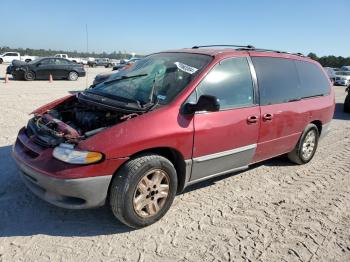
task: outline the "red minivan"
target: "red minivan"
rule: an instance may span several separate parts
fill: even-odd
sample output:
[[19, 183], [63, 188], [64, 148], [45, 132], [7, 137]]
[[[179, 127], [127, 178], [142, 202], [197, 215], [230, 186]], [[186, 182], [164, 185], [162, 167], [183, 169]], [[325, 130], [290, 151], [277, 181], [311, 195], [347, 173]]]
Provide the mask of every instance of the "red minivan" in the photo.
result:
[[318, 63], [302, 55], [263, 49], [257, 49], [251, 46], [241, 47], [233, 46], [229, 48], [205, 48], [199, 47], [156, 53], [143, 58], [128, 69], [115, 74], [104, 82], [91, 87], [77, 94], [62, 98], [35, 110], [33, 118], [19, 132], [13, 151], [13, 155], [21, 171], [21, 176], [29, 189], [39, 197], [57, 206], [74, 209], [93, 208], [109, 203], [114, 215], [122, 222], [134, 228], [144, 227], [157, 221], [168, 211], [176, 195], [189, 185], [220, 175], [245, 169], [251, 164], [284, 154], [297, 164], [307, 163], [313, 158], [320, 138], [328, 132], [335, 108], [334, 93], [326, 73]]

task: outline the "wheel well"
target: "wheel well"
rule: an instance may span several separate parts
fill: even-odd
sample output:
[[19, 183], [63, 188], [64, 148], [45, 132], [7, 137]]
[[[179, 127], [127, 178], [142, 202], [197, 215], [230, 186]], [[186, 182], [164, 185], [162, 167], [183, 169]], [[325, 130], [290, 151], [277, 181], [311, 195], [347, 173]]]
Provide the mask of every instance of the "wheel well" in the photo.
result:
[[[161, 147], [157, 148], [153, 148], [141, 151], [134, 154], [130, 156], [130, 159], [134, 158], [140, 155], [147, 153], [156, 154], [164, 157], [168, 159], [174, 166], [177, 173], [178, 178], [178, 182], [177, 193], [178, 193], [182, 192], [185, 186], [186, 172], [186, 165], [183, 157], [182, 154], [175, 149], [166, 147]], [[115, 174], [118, 173], [116, 172], [122, 167], [120, 167], [116, 170]], [[107, 197], [109, 196], [109, 192], [110, 188], [109, 187]]]
[[129, 158], [133, 158], [146, 153], [151, 153], [159, 155], [164, 157], [168, 159], [174, 166], [177, 173], [178, 178], [178, 182], [177, 193], [179, 193], [183, 191], [185, 185], [186, 171], [186, 165], [183, 157], [181, 153], [175, 149], [167, 147], [161, 147], [157, 148], [153, 148], [138, 152], [131, 156]]
[[316, 125], [317, 129], [318, 129], [319, 135], [321, 135], [322, 129], [322, 122], [318, 120], [315, 120], [311, 122], [312, 124]]

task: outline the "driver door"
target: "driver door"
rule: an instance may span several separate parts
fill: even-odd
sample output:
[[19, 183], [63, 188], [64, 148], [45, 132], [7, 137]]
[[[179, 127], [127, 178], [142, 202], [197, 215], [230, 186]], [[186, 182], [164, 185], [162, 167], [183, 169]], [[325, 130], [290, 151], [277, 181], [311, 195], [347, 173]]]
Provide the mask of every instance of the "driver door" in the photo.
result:
[[55, 60], [54, 58], [47, 58], [42, 60], [36, 65], [36, 71], [35, 69], [36, 77], [36, 78], [41, 79], [49, 79], [49, 75], [52, 74], [53, 78], [54, 76], [53, 68]]
[[197, 112], [194, 116], [194, 132], [193, 164], [192, 168], [191, 181], [201, 180], [205, 178], [230, 172], [245, 167], [252, 162], [255, 152], [259, 130], [260, 108], [256, 101], [253, 81], [247, 57], [237, 57], [226, 59], [217, 64], [209, 73], [196, 89], [197, 99], [202, 95], [211, 95], [217, 97], [220, 103], [220, 110], [216, 112]]

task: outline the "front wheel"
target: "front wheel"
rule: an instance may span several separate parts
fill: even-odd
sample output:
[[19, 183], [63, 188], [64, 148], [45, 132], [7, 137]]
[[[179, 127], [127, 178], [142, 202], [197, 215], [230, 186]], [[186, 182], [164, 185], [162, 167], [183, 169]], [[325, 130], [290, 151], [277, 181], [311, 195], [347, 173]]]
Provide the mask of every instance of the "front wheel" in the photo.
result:
[[176, 171], [172, 163], [167, 159], [159, 155], [147, 154], [133, 159], [127, 162], [117, 173], [113, 179], [110, 190], [110, 205], [114, 215], [118, 219], [123, 223], [133, 228], [141, 228], [152, 224], [162, 218], [169, 209], [175, 197], [177, 189], [177, 176]]
[[300, 138], [296, 146], [293, 151], [288, 154], [288, 158], [293, 162], [297, 164], [305, 164], [309, 162], [313, 157], [316, 151], [318, 144], [319, 137], [319, 133], [317, 127], [313, 124], [309, 124], [305, 129]]
[[74, 71], [70, 71], [72, 72], [69, 72], [68, 76], [68, 80], [72, 81], [76, 81], [78, 78], [78, 73]]
[[35, 79], [35, 73], [32, 71], [28, 71], [24, 73], [24, 79], [28, 81], [36, 80]]

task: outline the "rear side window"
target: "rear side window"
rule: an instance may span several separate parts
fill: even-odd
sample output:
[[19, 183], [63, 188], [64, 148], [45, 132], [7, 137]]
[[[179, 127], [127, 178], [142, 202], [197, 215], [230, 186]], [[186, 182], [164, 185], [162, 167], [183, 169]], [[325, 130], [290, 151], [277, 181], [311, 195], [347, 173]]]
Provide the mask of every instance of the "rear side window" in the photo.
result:
[[279, 58], [263, 57], [251, 57], [256, 71], [259, 88], [260, 102], [261, 105], [266, 105], [282, 103], [297, 99], [299, 96], [300, 85], [299, 84], [298, 75], [295, 64], [293, 60]]
[[220, 109], [226, 109], [242, 107], [253, 105], [253, 84], [250, 70], [248, 62], [245, 57], [237, 57], [223, 60], [213, 68], [199, 85], [197, 88], [197, 95], [198, 99], [202, 95], [212, 95], [217, 97], [220, 102]]
[[318, 66], [312, 63], [301, 61], [295, 61], [301, 85], [301, 92], [300, 94], [301, 98], [305, 97], [309, 97], [322, 95], [329, 94], [330, 90], [329, 83], [328, 79]]
[[318, 66], [310, 62], [300, 61], [290, 59], [266, 57], [251, 57], [256, 71], [259, 86], [260, 102], [261, 105], [268, 105], [289, 102], [304, 98], [316, 96], [324, 95], [329, 93], [329, 83], [327, 78], [323, 73]]

